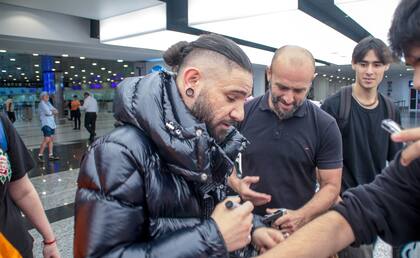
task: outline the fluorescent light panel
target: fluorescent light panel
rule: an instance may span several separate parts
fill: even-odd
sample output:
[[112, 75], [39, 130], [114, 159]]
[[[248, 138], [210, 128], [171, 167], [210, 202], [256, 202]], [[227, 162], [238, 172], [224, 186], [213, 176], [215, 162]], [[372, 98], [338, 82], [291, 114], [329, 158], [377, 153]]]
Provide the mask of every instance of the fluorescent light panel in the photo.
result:
[[[100, 28], [101, 42], [106, 44], [123, 46], [157, 50], [164, 51], [174, 44], [180, 41], [195, 41], [199, 36], [167, 30], [166, 29], [166, 4], [164, 3], [159, 5], [122, 15], [106, 19], [100, 21]], [[250, 58], [251, 62], [255, 64], [262, 64], [266, 65], [270, 64], [273, 53], [271, 52], [244, 46], [241, 46]]]
[[126, 38], [130, 36], [136, 36], [149, 33], [165, 30], [166, 28], [166, 2], [158, 5], [121, 15], [108, 18], [100, 21], [100, 40], [105, 43], [107, 43], [107, 41], [119, 39]]
[[[188, 20], [195, 24], [195, 25], [210, 22], [221, 21], [254, 16], [263, 15], [285, 11], [296, 10], [298, 7], [298, 0], [264, 0], [260, 2], [253, 0], [210, 0], [188, 0], [188, 6], [189, 10], [188, 15]], [[268, 5], [271, 8], [267, 8]]]
[[394, 12], [400, 0], [335, 0], [334, 4], [375, 37], [379, 38], [388, 44], [388, 31], [390, 27]]
[[[285, 11], [278, 10], [277, 6], [282, 2], [290, 2], [285, 0], [283, 1], [274, 1], [269, 4], [253, 1], [260, 6], [256, 12], [243, 18], [238, 18], [235, 13], [239, 8], [227, 9], [233, 13], [231, 19], [226, 18], [224, 15], [222, 19], [216, 14], [213, 22], [204, 23], [199, 17], [212, 14], [215, 12], [209, 12], [210, 7], [207, 7], [215, 2], [215, 8], [224, 9], [224, 5], [217, 5], [216, 1], [208, 1], [207, 5], [202, 5], [208, 9], [200, 8], [201, 5], [192, 4], [193, 10], [189, 7], [189, 13], [193, 12], [194, 14], [189, 15], [189, 26], [254, 42], [273, 47], [280, 47], [287, 44], [298, 45], [306, 48], [312, 52], [316, 58], [325, 61], [336, 64], [349, 64], [351, 60], [351, 54], [356, 43], [342, 34], [314, 18], [297, 9]], [[191, 3], [203, 0], [189, 0]], [[251, 10], [256, 7], [247, 7]], [[208, 17], [204, 20], [209, 21]]]

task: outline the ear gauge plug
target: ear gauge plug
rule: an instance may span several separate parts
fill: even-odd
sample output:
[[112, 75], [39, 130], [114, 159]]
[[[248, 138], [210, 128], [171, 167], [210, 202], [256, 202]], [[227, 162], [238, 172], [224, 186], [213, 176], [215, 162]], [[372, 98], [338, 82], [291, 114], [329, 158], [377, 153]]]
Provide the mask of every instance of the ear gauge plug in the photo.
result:
[[194, 90], [192, 88], [188, 88], [185, 93], [186, 93], [187, 96], [192, 97], [194, 96]]

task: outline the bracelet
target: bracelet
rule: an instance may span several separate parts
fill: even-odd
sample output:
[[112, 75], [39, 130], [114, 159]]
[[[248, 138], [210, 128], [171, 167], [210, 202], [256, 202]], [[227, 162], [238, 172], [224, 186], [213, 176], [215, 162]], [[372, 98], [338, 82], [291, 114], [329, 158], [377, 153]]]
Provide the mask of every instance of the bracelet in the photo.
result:
[[56, 243], [56, 239], [53, 240], [49, 242], [48, 242], [44, 240], [43, 243], [45, 245], [51, 245], [55, 243]]

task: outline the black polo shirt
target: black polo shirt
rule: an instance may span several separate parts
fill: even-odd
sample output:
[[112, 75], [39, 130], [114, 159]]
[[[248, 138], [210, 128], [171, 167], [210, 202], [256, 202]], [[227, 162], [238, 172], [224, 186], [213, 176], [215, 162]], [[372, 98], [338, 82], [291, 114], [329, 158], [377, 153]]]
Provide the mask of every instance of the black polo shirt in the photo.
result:
[[315, 195], [316, 185], [316, 177], [315, 168], [324, 169], [334, 169], [342, 167], [342, 144], [339, 129], [334, 118], [306, 99], [302, 106], [298, 108], [291, 118], [281, 121], [270, 108], [268, 102], [269, 96], [268, 92], [263, 96], [253, 99], [245, 104], [245, 120], [239, 125], [239, 130], [251, 143], [242, 154], [242, 170], [243, 176], [260, 176], [260, 182], [250, 187], [254, 190], [272, 195], [272, 201], [267, 205], [256, 207], [256, 214], [264, 214], [267, 207], [276, 208], [299, 209]]

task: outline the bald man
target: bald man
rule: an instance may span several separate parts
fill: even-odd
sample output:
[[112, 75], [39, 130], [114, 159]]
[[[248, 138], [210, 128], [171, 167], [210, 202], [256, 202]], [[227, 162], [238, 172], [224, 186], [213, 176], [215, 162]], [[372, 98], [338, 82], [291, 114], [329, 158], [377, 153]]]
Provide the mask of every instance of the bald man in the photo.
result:
[[340, 191], [342, 164], [342, 147], [339, 129], [334, 119], [329, 115], [306, 99], [314, 77], [315, 63], [312, 54], [307, 50], [297, 46], [284, 46], [275, 52], [271, 65], [267, 70], [267, 77], [269, 81], [269, 89], [266, 94], [246, 103], [245, 108], [245, 118], [238, 128], [241, 132], [251, 143], [242, 155], [242, 162], [241, 166], [243, 178], [239, 179], [235, 171], [229, 179], [230, 186], [240, 194], [243, 199], [252, 201], [257, 206], [254, 211], [258, 214], [263, 215], [270, 211], [266, 208], [287, 208], [287, 214], [275, 221], [274, 226], [281, 228], [286, 235], [291, 234], [318, 215], [328, 210], [336, 200]]

